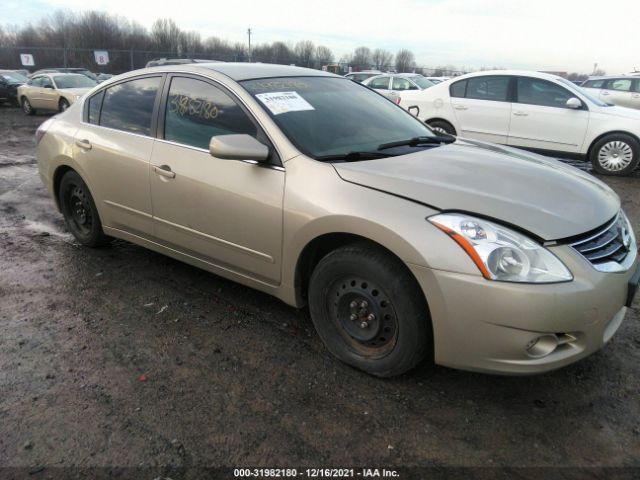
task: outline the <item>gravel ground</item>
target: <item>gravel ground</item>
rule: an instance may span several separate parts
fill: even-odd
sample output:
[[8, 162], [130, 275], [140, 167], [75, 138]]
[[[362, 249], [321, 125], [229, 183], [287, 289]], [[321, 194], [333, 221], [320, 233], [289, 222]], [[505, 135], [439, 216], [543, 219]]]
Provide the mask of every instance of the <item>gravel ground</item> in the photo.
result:
[[[602, 351], [572, 366], [536, 377], [503, 377], [475, 374], [426, 365], [400, 378], [381, 381], [334, 361], [315, 333], [307, 311], [295, 310], [268, 296], [126, 242], [116, 241], [112, 247], [94, 250], [80, 247], [66, 230], [61, 217], [39, 180], [34, 157], [33, 132], [47, 116], [26, 117], [19, 110], [0, 106], [0, 467], [23, 467], [38, 479], [59, 467], [348, 466], [385, 466], [460, 467], [635, 467], [640, 476], [640, 298], [636, 300], [618, 334]], [[628, 178], [603, 178], [618, 193], [640, 235], [640, 173]], [[465, 478], [481, 475], [474, 469], [465, 472]]]

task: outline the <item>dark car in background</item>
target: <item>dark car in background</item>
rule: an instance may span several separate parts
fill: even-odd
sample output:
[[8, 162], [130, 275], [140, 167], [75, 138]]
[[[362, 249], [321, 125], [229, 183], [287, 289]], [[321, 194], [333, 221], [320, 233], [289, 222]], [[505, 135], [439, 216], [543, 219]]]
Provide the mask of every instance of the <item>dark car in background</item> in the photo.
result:
[[7, 102], [17, 106], [18, 105], [17, 94], [17, 88], [21, 85], [25, 84], [28, 80], [28, 78], [15, 70], [0, 70], [0, 103]]

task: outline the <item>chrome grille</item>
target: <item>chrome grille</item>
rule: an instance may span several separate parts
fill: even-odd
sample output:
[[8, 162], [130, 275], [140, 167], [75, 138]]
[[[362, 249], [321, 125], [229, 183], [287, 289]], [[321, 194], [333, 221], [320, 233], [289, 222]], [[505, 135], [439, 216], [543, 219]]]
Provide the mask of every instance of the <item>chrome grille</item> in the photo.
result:
[[624, 216], [620, 212], [614, 219], [597, 232], [589, 234], [572, 242], [571, 246], [581, 254], [599, 270], [606, 271], [613, 271], [618, 269], [614, 266], [623, 264], [631, 252], [636, 248], [632, 233]]

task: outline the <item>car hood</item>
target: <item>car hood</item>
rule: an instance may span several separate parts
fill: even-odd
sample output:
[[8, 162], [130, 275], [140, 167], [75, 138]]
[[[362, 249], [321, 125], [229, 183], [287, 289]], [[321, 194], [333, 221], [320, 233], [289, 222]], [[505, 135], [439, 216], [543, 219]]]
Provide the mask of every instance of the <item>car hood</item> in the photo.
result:
[[91, 88], [73, 88], [59, 89], [59, 93], [60, 92], [64, 94], [79, 95], [83, 95], [92, 89], [94, 87], [89, 87]]
[[333, 164], [342, 180], [420, 202], [440, 210], [452, 210], [473, 213], [519, 227], [546, 241], [566, 238], [595, 229], [614, 217], [620, 207], [620, 199], [609, 187], [591, 175], [552, 159], [510, 148], [459, 138], [455, 143], [427, 149], [412, 154], [367, 161]]
[[638, 121], [640, 121], [640, 110], [619, 106], [608, 106], [606, 107], [596, 107], [599, 109], [597, 111], [602, 114], [609, 115], [626, 118]]

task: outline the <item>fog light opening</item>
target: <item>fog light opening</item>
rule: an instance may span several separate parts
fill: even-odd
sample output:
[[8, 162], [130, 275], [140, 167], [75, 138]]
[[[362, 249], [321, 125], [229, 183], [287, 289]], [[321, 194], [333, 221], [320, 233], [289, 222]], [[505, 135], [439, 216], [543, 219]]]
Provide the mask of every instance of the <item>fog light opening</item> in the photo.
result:
[[528, 355], [534, 358], [541, 358], [553, 353], [558, 346], [559, 345], [557, 337], [554, 335], [544, 335], [535, 338], [528, 342], [525, 348]]

